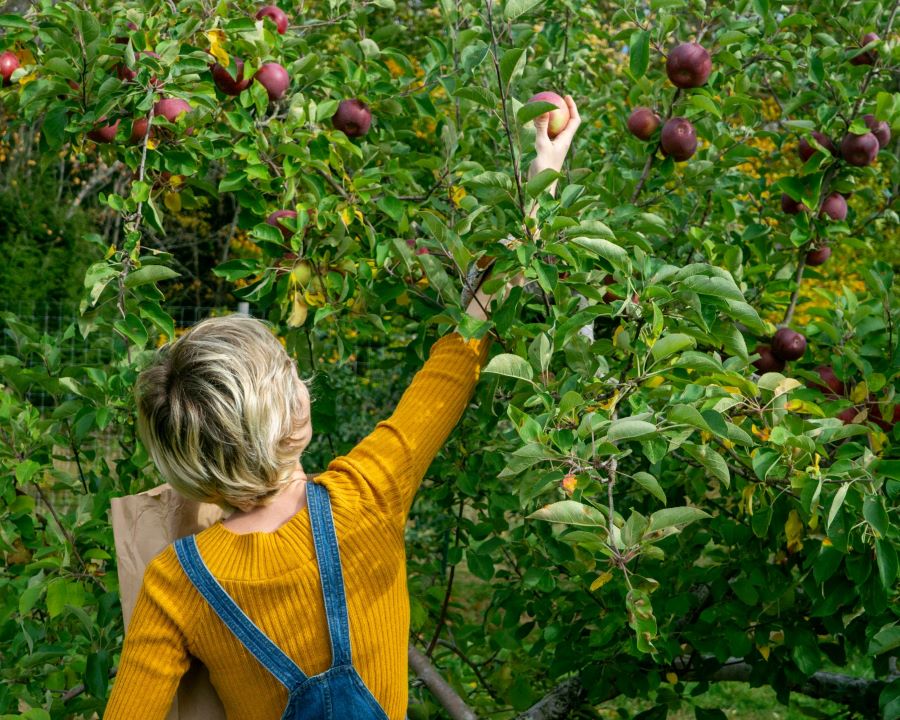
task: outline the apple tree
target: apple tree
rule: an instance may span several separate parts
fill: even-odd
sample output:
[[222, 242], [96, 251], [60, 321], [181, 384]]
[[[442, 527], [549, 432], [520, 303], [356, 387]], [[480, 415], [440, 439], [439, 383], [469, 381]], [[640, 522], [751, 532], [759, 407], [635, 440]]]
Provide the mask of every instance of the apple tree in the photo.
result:
[[[339, 375], [320, 358], [348, 362], [362, 352], [381, 365], [416, 369], [436, 335], [456, 326], [468, 337], [496, 336], [471, 410], [429, 471], [408, 528], [414, 671], [426, 679], [411, 691], [413, 717], [595, 717], [597, 707], [639, 697], [649, 707], [639, 717], [662, 718], [682, 707], [701, 719], [726, 717], [704, 698], [711, 683], [733, 679], [771, 687], [785, 704], [794, 692], [829, 701], [832, 716], [898, 718], [897, 509], [900, 480], [896, 200], [900, 179], [897, 7], [867, 0], [841, 5], [815, 0], [798, 7], [768, 0], [611, 2], [334, 0], [310, 8], [185, 0], [42, 3], [0, 18], [0, 71], [6, 127], [38, 129], [23, 147], [43, 167], [92, 163], [90, 179], [60, 196], [116, 218], [109, 231], [86, 236], [94, 249], [79, 313], [63, 336], [104, 347], [104, 363], [67, 364], [54, 338], [5, 313], [18, 354], [0, 357], [0, 435], [3, 646], [0, 711], [32, 718], [86, 716], [101, 712], [122, 643], [108, 499], [153, 485], [152, 467], [134, 432], [132, 382], [159, 343], [178, 335], [167, 296], [187, 267], [178, 243], [186, 217], [202, 217], [231, 241], [203, 258], [233, 298], [272, 322], [303, 370], [334, 391]], [[529, 174], [536, 117], [555, 108], [534, 96], [544, 90], [573, 95], [584, 121], [564, 173]], [[460, 299], [471, 266], [491, 263], [494, 289], [519, 270], [527, 276], [482, 323], [463, 314]], [[333, 445], [343, 419], [335, 391], [316, 393], [313, 427]], [[49, 407], [30, 402], [35, 387], [50, 395]], [[99, 440], [112, 434], [116, 452], [105, 453]]]

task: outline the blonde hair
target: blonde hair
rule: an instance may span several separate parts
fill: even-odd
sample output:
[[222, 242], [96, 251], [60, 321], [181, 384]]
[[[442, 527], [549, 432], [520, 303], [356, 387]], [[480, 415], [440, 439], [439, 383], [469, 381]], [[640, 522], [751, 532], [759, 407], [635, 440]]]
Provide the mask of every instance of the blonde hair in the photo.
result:
[[192, 327], [184, 336], [161, 347], [153, 363], [139, 375], [135, 389], [138, 433], [163, 478], [185, 497], [241, 511], [269, 503], [291, 480], [298, 458], [311, 440], [310, 394], [294, 363], [266, 323], [248, 316], [232, 315], [207, 319]]

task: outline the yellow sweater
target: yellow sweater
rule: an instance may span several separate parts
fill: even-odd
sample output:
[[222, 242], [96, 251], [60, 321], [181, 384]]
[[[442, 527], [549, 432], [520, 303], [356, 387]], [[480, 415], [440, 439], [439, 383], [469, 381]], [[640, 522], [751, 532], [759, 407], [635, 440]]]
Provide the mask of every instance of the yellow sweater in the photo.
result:
[[[350, 623], [353, 664], [390, 719], [401, 720], [407, 711], [409, 611], [403, 527], [414, 496], [427, 469], [467, 406], [487, 354], [489, 339], [466, 342], [455, 332], [438, 340], [393, 413], [347, 455], [335, 458], [315, 480], [328, 488], [340, 547]], [[202, 660], [231, 720], [279, 719], [287, 702], [287, 690], [241, 645], [186, 577], [171, 545], [149, 563], [126, 637], [118, 672], [104, 716], [108, 720], [164, 720], [191, 655]], [[331, 664], [329, 639], [308, 514], [305, 507], [276, 531], [236, 534], [218, 523], [197, 535], [199, 549], [209, 569], [251, 619], [310, 676], [324, 672]]]

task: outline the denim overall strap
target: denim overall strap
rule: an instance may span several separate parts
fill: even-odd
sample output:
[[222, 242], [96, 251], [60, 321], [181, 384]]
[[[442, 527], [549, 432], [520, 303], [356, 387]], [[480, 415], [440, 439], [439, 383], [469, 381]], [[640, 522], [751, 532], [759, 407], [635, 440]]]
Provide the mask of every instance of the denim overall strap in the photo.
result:
[[324, 486], [313, 482], [307, 482], [307, 499], [317, 560], [321, 582], [332, 649], [332, 667], [351, 664], [351, 652], [348, 615], [339, 550], [328, 491]]
[[267, 636], [250, 619], [228, 594], [214, 576], [210, 573], [199, 552], [195, 537], [191, 535], [177, 540], [174, 544], [177, 556], [187, 576], [220, 618], [254, 657], [290, 691], [308, 678], [300, 668]]

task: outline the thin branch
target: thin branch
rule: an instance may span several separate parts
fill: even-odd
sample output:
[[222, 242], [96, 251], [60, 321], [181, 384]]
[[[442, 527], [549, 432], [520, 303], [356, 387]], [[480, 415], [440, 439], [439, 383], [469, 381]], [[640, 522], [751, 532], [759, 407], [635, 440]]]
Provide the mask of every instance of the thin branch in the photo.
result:
[[476, 714], [448, 683], [444, 679], [421, 651], [411, 644], [408, 648], [408, 657], [409, 665], [423, 682], [437, 701], [444, 709], [452, 720], [478, 720]]
[[792, 293], [789, 305], [782, 321], [782, 326], [788, 326], [792, 320], [796, 307], [800, 291], [803, 278], [803, 274], [806, 266], [806, 256], [807, 252], [805, 246], [798, 252], [798, 263], [795, 281], [796, 285]]

